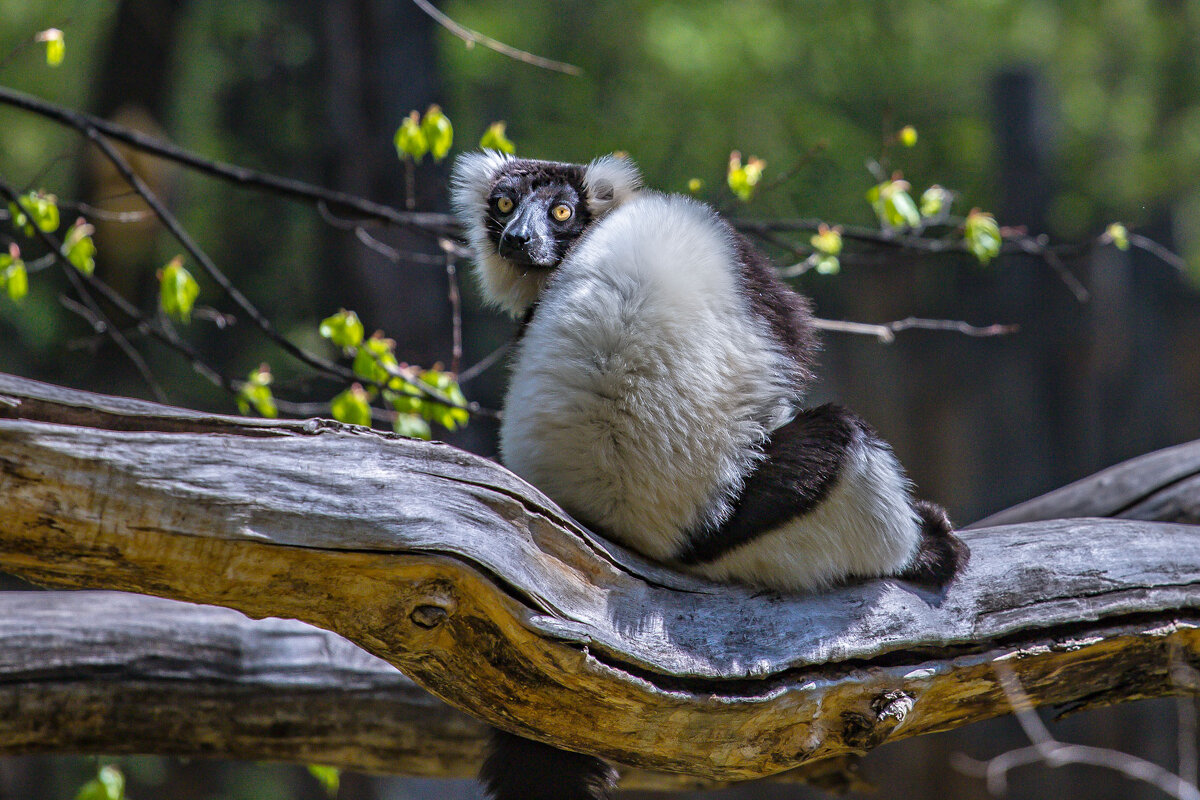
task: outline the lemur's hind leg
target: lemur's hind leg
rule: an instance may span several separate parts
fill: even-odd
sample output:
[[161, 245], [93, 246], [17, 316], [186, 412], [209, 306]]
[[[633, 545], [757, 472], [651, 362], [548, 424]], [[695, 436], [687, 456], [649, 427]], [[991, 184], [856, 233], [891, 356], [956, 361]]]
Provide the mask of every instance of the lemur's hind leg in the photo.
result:
[[784, 590], [817, 589], [853, 577], [896, 576], [937, 587], [947, 585], [967, 561], [968, 549], [954, 534], [944, 511], [934, 504], [912, 499], [909, 483], [890, 448], [865, 422], [845, 408], [830, 404], [801, 412], [789, 423], [773, 432], [756, 469], [747, 477], [729, 519], [719, 527], [694, 533], [677, 560], [692, 570], [718, 579], [770, 586]]

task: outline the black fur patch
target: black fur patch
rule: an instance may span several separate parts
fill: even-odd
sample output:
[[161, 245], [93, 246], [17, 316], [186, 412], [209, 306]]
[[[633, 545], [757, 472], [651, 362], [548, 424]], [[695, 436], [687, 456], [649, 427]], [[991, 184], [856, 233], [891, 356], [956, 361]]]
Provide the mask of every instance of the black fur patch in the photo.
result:
[[[489, 211], [485, 218], [485, 227], [493, 247], [499, 252], [501, 238], [509, 222], [521, 211], [521, 204], [535, 204], [537, 212], [545, 223], [545, 232], [553, 242], [553, 255], [543, 263], [530, 264], [532, 268], [551, 269], [557, 266], [592, 220], [584, 184], [585, 169], [582, 165], [521, 159], [508, 162], [496, 174], [488, 200]], [[549, 216], [550, 209], [561, 202], [570, 205], [574, 212], [569, 220], [561, 224]], [[501, 214], [494, 204], [503, 195], [514, 201], [516, 207], [508, 214]]]
[[769, 260], [753, 246], [747, 238], [731, 228], [734, 238], [740, 270], [741, 289], [750, 302], [751, 311], [766, 322], [772, 334], [797, 366], [793, 377], [798, 386], [806, 385], [813, 377], [812, 368], [818, 346], [816, 335], [811, 322], [812, 314], [811, 303], [807, 297], [793, 291], [777, 277]]
[[490, 751], [480, 771], [480, 778], [493, 800], [609, 800], [615, 788], [617, 773], [612, 766], [598, 758], [559, 749], [498, 730], [493, 730]]
[[789, 423], [775, 431], [764, 449], [766, 457], [748, 477], [729, 518], [721, 527], [693, 534], [675, 559], [684, 565], [709, 562], [771, 530], [811, 510], [824, 500], [839, 478], [852, 443], [867, 432], [865, 426], [852, 412], [831, 403], [803, 412]]
[[898, 577], [907, 580], [940, 589], [949, 584], [968, 563], [970, 551], [966, 543], [954, 535], [952, 526], [944, 509], [939, 505], [926, 501], [915, 501], [914, 507], [922, 521], [922, 540], [917, 554], [909, 565]]

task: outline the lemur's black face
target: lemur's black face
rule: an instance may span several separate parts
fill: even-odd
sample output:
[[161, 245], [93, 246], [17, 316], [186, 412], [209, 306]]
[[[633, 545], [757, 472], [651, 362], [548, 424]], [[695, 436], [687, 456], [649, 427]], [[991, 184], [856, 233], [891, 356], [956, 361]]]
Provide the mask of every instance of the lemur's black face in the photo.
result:
[[501, 257], [517, 265], [541, 269], [552, 269], [558, 265], [591, 220], [586, 201], [583, 168], [577, 165], [522, 161], [510, 162], [497, 176], [488, 197], [487, 229], [490, 239]]

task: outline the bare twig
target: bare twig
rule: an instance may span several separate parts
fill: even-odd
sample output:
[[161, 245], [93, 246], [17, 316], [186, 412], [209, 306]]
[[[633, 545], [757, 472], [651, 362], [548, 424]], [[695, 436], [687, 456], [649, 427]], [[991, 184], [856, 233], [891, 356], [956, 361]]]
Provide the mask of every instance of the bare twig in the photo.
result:
[[[106, 334], [130, 361], [158, 401], [164, 403], [168, 402], [167, 394], [154, 376], [147, 363], [137, 350], [103, 312], [85, 286], [81, 277], [82, 273], [64, 258], [62, 264], [63, 272], [82, 301], [88, 312], [84, 316], [96, 332]], [[9, 197], [10, 202], [15, 202], [14, 197]]]
[[451, 235], [458, 231], [458, 222], [452, 215], [426, 212], [406, 212], [356, 196], [330, 190], [300, 181], [259, 172], [242, 167], [209, 160], [190, 151], [94, 116], [74, 111], [4, 87], [0, 87], [0, 103], [28, 111], [84, 133], [91, 129], [139, 150], [182, 164], [200, 172], [240, 185], [311, 203], [325, 203], [328, 207], [370, 219], [406, 227], [433, 235]]
[[[1099, 238], [1083, 245], [1050, 246], [1044, 236], [1032, 237], [1026, 234], [1015, 233], [1011, 229], [1005, 232], [1000, 253], [1023, 253], [1042, 259], [1059, 277], [1080, 303], [1089, 300], [1089, 292], [1063, 262], [1063, 254], [1078, 255], [1091, 245], [1100, 242]], [[926, 254], [968, 252], [967, 244], [961, 238], [951, 237], [936, 238], [924, 235], [923, 231], [905, 233], [854, 226], [842, 225], [841, 234], [845, 240], [882, 248], [891, 248]], [[796, 219], [756, 220], [739, 219], [734, 224], [739, 230], [762, 237], [764, 233], [775, 233], [795, 231], [818, 231], [825, 222], [817, 219], [800, 218]], [[948, 218], [945, 223], [954, 224], [958, 221]]]
[[461, 302], [457, 279], [456, 262], [451, 243], [447, 240], [443, 240], [447, 246], [445, 248], [445, 264], [447, 279], [447, 295], [451, 310], [452, 330], [452, 343], [451, 372], [457, 375], [461, 365], [463, 347]]
[[149, 206], [158, 218], [178, 242], [247, 317], [272, 341], [290, 355], [311, 368], [348, 380], [354, 379], [354, 373], [345, 367], [310, 353], [277, 332], [270, 320], [249, 301], [199, 246], [159, 199], [153, 191], [132, 169], [126, 160], [94, 127], [86, 126], [85, 133], [109, 161], [123, 178]]
[[579, 75], [583, 72], [578, 66], [541, 57], [505, 44], [459, 24], [440, 11], [426, 0], [413, 0], [414, 4], [441, 26], [462, 40], [470, 47], [478, 44], [513, 59], [542, 68], [575, 76]]
[[1186, 271], [1188, 266], [1185, 260], [1162, 245], [1149, 238], [1139, 234], [1128, 234], [1129, 244], [1150, 253], [1164, 262], [1180, 271]]
[[1025, 236], [1006, 238], [1006, 242], [1012, 241], [1025, 253], [1041, 258], [1059, 277], [1080, 303], [1087, 303], [1090, 299], [1090, 292], [1067, 267], [1055, 251], [1046, 244], [1042, 237], [1036, 239]]
[[980, 327], [961, 321], [909, 317], [895, 322], [875, 324], [814, 318], [814, 326], [819, 329], [847, 333], [876, 336], [882, 343], [889, 344], [894, 341], [896, 333], [912, 329], [951, 331], [974, 337], [988, 337], [1012, 334], [1019, 330], [1019, 326], [1014, 324], [996, 324]]
[[458, 379], [460, 386], [465, 384], [476, 377], [489, 369], [503, 357], [508, 351], [513, 343], [510, 340], [494, 350], [482, 359], [466, 369], [458, 375]]
[[1179, 800], [1200, 800], [1200, 790], [1192, 783], [1153, 763], [1132, 755], [1111, 749], [1063, 743], [1056, 740], [1033, 709], [1033, 705], [1013, 671], [1007, 664], [998, 661], [993, 664], [999, 684], [1032, 746], [1007, 752], [987, 761], [979, 761], [960, 753], [954, 755], [951, 765], [965, 774], [986, 779], [988, 790], [994, 797], [1004, 794], [1007, 788], [1007, 773], [1016, 767], [1038, 763], [1054, 768], [1070, 764], [1089, 765], [1112, 769], [1131, 779], [1146, 783]]

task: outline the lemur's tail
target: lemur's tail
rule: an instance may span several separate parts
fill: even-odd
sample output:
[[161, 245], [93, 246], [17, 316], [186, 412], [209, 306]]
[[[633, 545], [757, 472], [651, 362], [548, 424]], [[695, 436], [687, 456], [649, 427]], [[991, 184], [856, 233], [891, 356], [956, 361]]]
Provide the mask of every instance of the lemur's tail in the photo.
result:
[[914, 501], [914, 507], [922, 522], [922, 539], [918, 552], [910, 563], [898, 577], [940, 589], [948, 585], [967, 564], [970, 554], [968, 546], [953, 533], [953, 529], [945, 511], [941, 506], [927, 501]]

